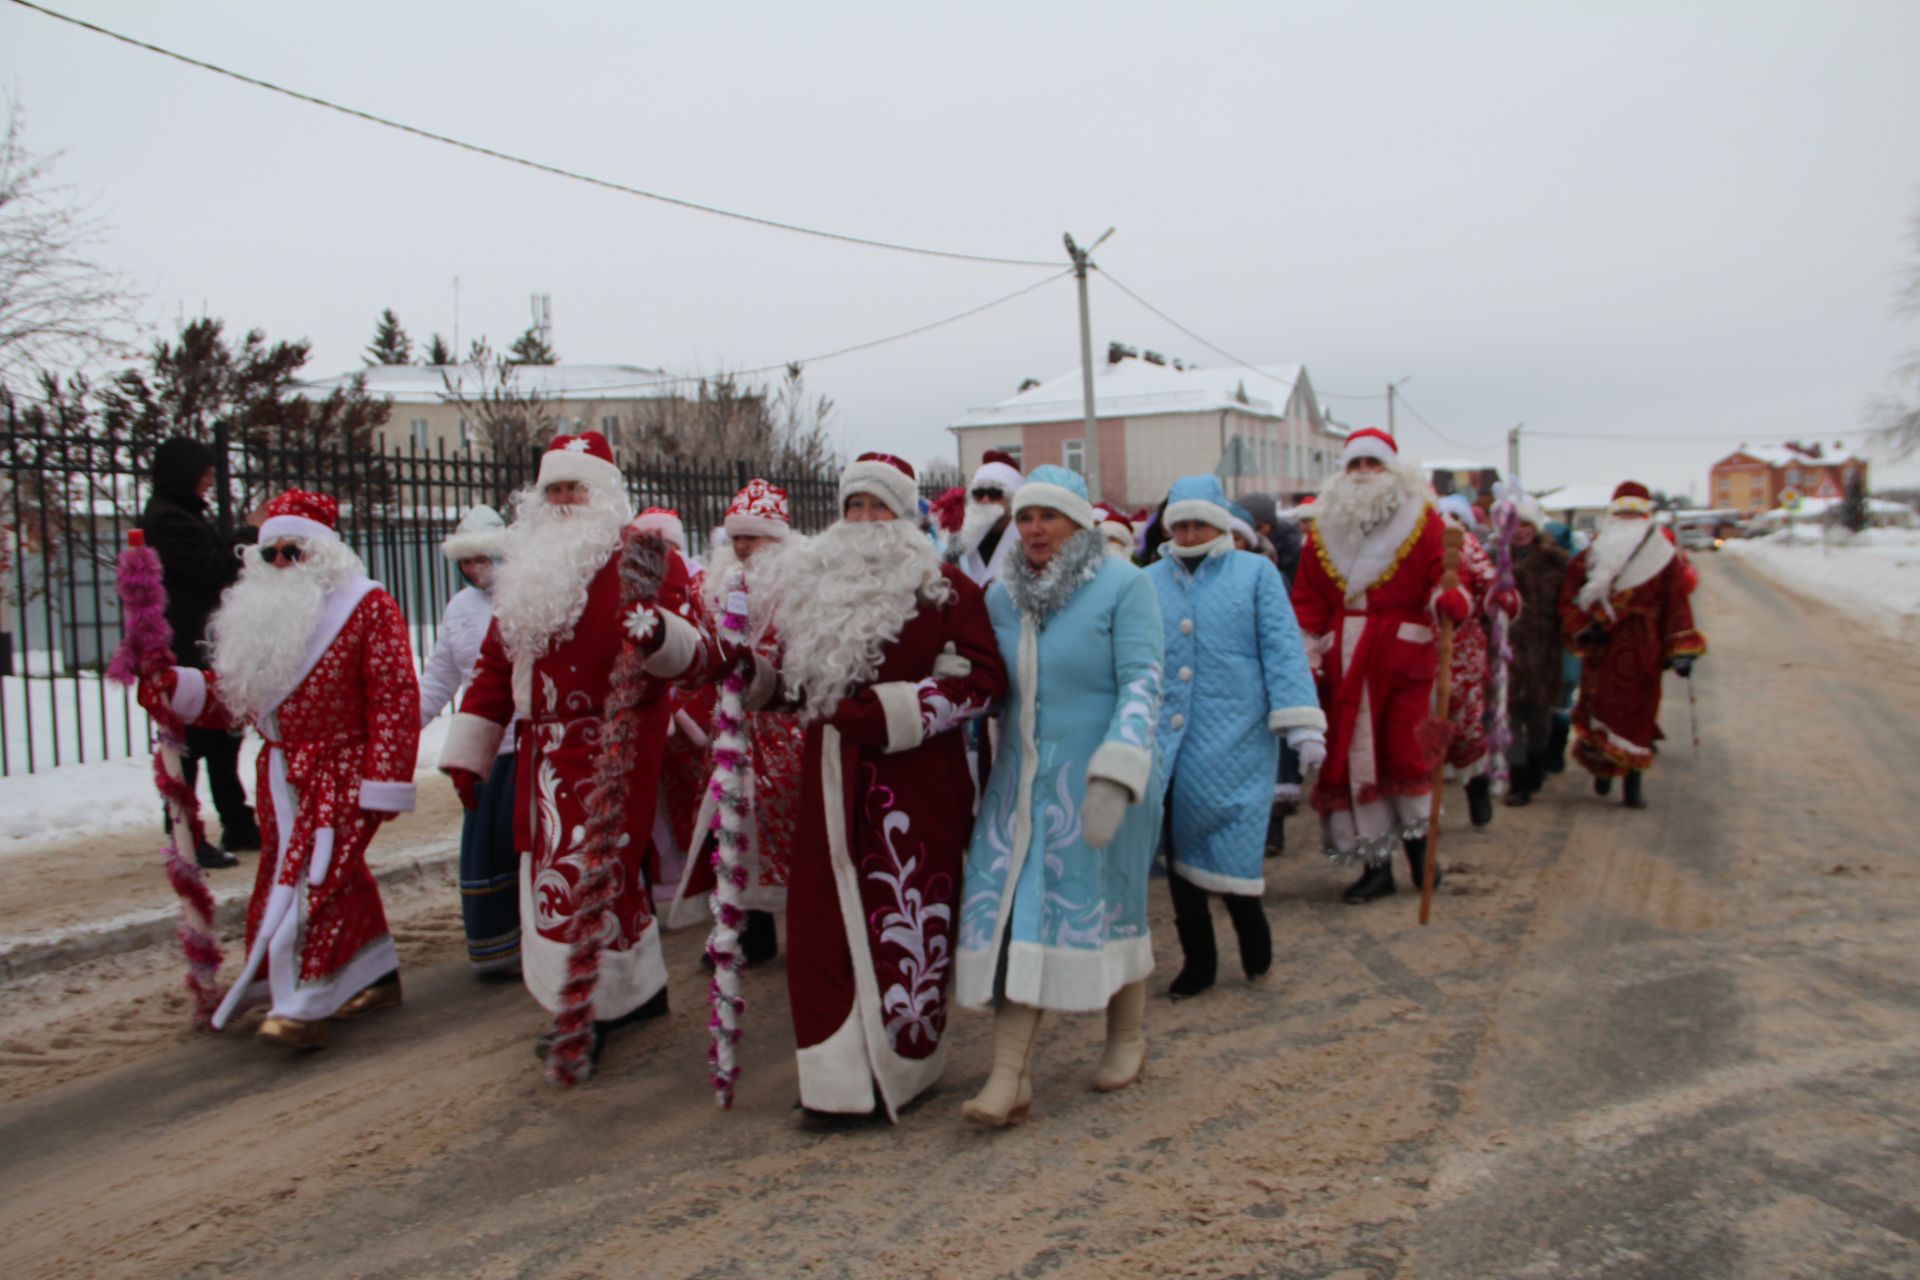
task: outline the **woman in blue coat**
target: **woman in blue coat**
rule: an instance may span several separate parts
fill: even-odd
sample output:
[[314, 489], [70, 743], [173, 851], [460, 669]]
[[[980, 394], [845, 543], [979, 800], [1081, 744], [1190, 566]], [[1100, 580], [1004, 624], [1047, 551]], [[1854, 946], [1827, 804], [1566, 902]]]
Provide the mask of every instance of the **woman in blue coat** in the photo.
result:
[[975, 822], [961, 903], [956, 998], [963, 1007], [995, 1008], [994, 1067], [982, 1091], [962, 1109], [973, 1122], [994, 1128], [1024, 1120], [1030, 1103], [1029, 1060], [1042, 1011], [1107, 1011], [1107, 1044], [1092, 1087], [1101, 1091], [1123, 1088], [1138, 1077], [1146, 1055], [1141, 1023], [1147, 977], [1153, 966], [1147, 919], [1147, 881], [1158, 830], [1158, 793], [1153, 766], [1153, 742], [1160, 695], [1162, 632], [1154, 591], [1141, 570], [1107, 554], [1081, 477], [1063, 467], [1039, 466], [1016, 492], [1012, 506], [1020, 543], [986, 601], [1011, 683], [1000, 724], [999, 747]]
[[1171, 537], [1147, 572], [1158, 596], [1165, 632], [1166, 686], [1160, 709], [1159, 765], [1169, 779], [1164, 816], [1170, 887], [1185, 964], [1169, 990], [1174, 999], [1197, 995], [1214, 983], [1218, 965], [1207, 893], [1221, 893], [1236, 931], [1247, 979], [1262, 978], [1271, 966], [1271, 933], [1262, 908], [1264, 847], [1279, 752], [1278, 734], [1299, 754], [1303, 773], [1323, 760], [1325, 722], [1286, 588], [1271, 560], [1233, 548], [1225, 493], [1217, 476], [1183, 477], [1173, 485], [1164, 516]]

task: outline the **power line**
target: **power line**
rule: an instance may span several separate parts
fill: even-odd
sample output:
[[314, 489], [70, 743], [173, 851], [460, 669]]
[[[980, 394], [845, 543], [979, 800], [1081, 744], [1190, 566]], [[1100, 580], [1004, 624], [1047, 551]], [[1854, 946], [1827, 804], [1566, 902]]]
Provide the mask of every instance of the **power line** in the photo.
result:
[[1012, 292], [954, 314], [893, 334], [815, 355], [799, 357], [757, 367], [668, 377], [640, 382], [596, 384], [583, 390], [596, 392], [641, 390], [672, 385], [713, 381], [723, 377], [747, 377], [782, 370], [794, 365], [805, 366], [904, 340], [972, 317], [1041, 289], [1072, 274], [1072, 268], [1066, 268]]
[[1095, 264], [1090, 264], [1100, 271], [1107, 281], [1140, 306], [1194, 341], [1228, 360], [1235, 365], [1269, 379], [1273, 377], [1272, 373], [1238, 356], [1203, 337], [1146, 300], [1129, 288], [1109, 271]]
[[1775, 440], [1788, 441], [1826, 438], [1823, 434], [1804, 430], [1779, 433], [1675, 434], [1657, 433], [1644, 433], [1638, 434], [1603, 432], [1567, 432], [1539, 431], [1529, 428], [1526, 435], [1530, 438], [1589, 439], [1624, 441], [1758, 441]]
[[1498, 443], [1481, 445], [1464, 443], [1453, 438], [1441, 431], [1428, 420], [1408, 401], [1403, 392], [1397, 392], [1396, 398], [1400, 406], [1404, 408], [1431, 433], [1446, 443], [1458, 448], [1474, 451], [1485, 451], [1499, 448]]
[[12, 0], [16, 5], [135, 48], [302, 102], [413, 136], [514, 165], [619, 193], [754, 225], [860, 246], [938, 258], [996, 265], [1051, 268], [1057, 263], [926, 248], [819, 229], [726, 209], [627, 185], [469, 142], [276, 84], [113, 31], [97, 24], [24, 0]]

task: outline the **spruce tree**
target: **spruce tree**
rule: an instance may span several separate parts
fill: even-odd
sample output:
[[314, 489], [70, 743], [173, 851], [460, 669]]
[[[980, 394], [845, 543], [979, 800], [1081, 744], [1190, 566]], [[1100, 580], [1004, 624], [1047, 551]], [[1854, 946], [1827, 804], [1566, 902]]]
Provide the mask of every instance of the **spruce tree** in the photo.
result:
[[445, 340], [439, 333], [435, 332], [431, 336], [425, 362], [429, 365], [442, 366], [455, 363], [454, 355]]
[[392, 309], [388, 308], [382, 311], [373, 339], [366, 349], [368, 365], [406, 365], [412, 363], [412, 341], [401, 325]]
[[529, 327], [511, 346], [508, 353], [510, 362], [519, 365], [552, 365], [558, 363], [559, 357], [547, 341], [543, 333], [536, 327]]

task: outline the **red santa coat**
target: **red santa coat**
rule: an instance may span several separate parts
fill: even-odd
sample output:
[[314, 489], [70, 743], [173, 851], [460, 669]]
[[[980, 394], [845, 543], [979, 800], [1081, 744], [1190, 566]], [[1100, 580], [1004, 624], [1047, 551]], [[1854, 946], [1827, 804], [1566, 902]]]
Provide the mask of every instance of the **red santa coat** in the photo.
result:
[[[1606, 597], [1583, 609], [1578, 600], [1590, 570], [1589, 551], [1573, 558], [1561, 588], [1560, 614], [1568, 649], [1583, 660], [1572, 722], [1575, 759], [1597, 777], [1611, 777], [1650, 769], [1661, 733], [1658, 726], [1662, 670], [1675, 657], [1704, 655], [1706, 639], [1695, 627], [1690, 604], [1690, 569], [1668, 538], [1653, 533], [1616, 576]], [[1602, 645], [1582, 639], [1591, 624], [1599, 624], [1607, 638]]]
[[954, 595], [941, 607], [923, 604], [885, 651], [874, 680], [844, 699], [829, 719], [807, 725], [800, 774], [798, 827], [788, 893], [788, 978], [796, 1038], [801, 1102], [813, 1110], [861, 1114], [875, 1107], [875, 1083], [889, 1117], [937, 1080], [943, 1068], [956, 907], [975, 800], [960, 726], [992, 709], [1005, 694], [1006, 674], [980, 588], [954, 566], [941, 567]]
[[1429, 719], [1438, 659], [1432, 605], [1443, 575], [1443, 522], [1430, 503], [1409, 498], [1385, 524], [1364, 537], [1329, 530], [1312, 518], [1291, 593], [1294, 610], [1319, 673], [1321, 700], [1329, 722], [1327, 753], [1310, 800], [1322, 816], [1352, 815], [1329, 833], [1329, 852], [1342, 859], [1387, 857], [1395, 840], [1425, 831], [1415, 806], [1401, 802], [1429, 793], [1435, 760], [1422, 745], [1421, 726]]
[[[514, 841], [520, 853], [520, 903], [524, 928], [522, 968], [528, 989], [546, 1009], [558, 1012], [574, 939], [575, 891], [585, 867], [584, 837], [613, 666], [626, 644], [619, 564], [618, 549], [589, 583], [587, 601], [568, 638], [529, 662], [509, 658], [496, 619], [483, 645], [471, 684], [449, 731], [439, 766], [484, 773], [507, 726], [518, 721]], [[632, 1011], [661, 991], [667, 978], [645, 867], [669, 716], [669, 680], [694, 663], [708, 640], [690, 620], [695, 610], [683, 561], [670, 554], [655, 599], [667, 632], [657, 653], [649, 659], [636, 715], [633, 781], [627, 789], [625, 833], [615, 873], [616, 892], [602, 924], [608, 935], [599, 962], [593, 1017], [609, 1021]]]
[[[414, 809], [414, 775], [419, 733], [419, 694], [408, 630], [397, 603], [375, 582], [361, 577], [333, 591], [324, 602], [293, 688], [252, 721], [267, 743], [258, 760], [256, 790], [264, 846], [246, 920], [247, 961], [212, 1020], [219, 1029], [241, 1008], [266, 1001], [275, 1017], [322, 1020], [371, 983], [398, 968], [397, 955], [365, 854], [383, 816]], [[173, 707], [183, 720], [207, 727], [231, 727], [233, 722], [217, 699], [218, 674], [180, 669]]]

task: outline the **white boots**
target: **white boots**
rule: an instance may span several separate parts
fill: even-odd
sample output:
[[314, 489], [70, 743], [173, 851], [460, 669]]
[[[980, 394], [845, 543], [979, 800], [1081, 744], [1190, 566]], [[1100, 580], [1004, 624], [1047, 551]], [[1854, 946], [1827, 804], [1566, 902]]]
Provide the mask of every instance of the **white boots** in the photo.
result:
[[1107, 1031], [1106, 1046], [1092, 1085], [1094, 1091], [1105, 1092], [1119, 1090], [1133, 1083], [1141, 1075], [1146, 1055], [1146, 1042], [1142, 1033], [1142, 1019], [1146, 997], [1146, 979], [1141, 979], [1122, 988], [1111, 997], [1107, 1009]]
[[997, 1128], [1021, 1124], [1027, 1117], [1031, 1101], [1029, 1064], [1042, 1010], [1004, 1000], [995, 1011], [993, 1065], [987, 1081], [978, 1095], [962, 1106], [963, 1118], [984, 1127]]

